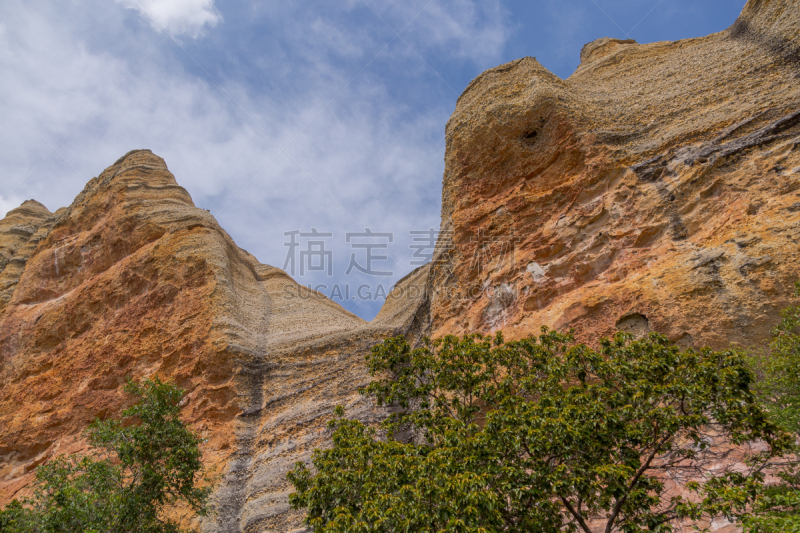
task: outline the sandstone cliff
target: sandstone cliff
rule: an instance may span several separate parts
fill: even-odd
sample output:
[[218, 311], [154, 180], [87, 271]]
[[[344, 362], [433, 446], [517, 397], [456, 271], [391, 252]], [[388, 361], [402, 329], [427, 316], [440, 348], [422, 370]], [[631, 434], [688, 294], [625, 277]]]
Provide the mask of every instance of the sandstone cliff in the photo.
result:
[[49, 228], [47, 223], [52, 217], [52, 213], [40, 203], [34, 200], [27, 200], [19, 208], [9, 211], [4, 219], [0, 221], [0, 313], [4, 309], [11, 297], [21, 275], [28, 257], [34, 250], [44, 232]]
[[0, 222], [0, 505], [29, 488], [35, 466], [58, 454], [86, 450], [80, 433], [94, 417], [112, 416], [124, 406], [120, 386], [127, 377], [163, 375], [189, 390], [185, 416], [206, 437], [205, 459], [222, 478], [215, 495], [218, 513], [202, 527], [217, 532], [286, 532], [300, 527], [301, 516], [288, 510], [286, 471], [328, 440], [324, 427], [335, 405], [344, 404], [352, 416], [370, 422], [383, 415], [355, 392], [367, 378], [362, 359], [370, 345], [399, 332], [414, 337], [502, 329], [512, 339], [538, 332], [540, 326], [574, 327], [583, 340], [620, 329], [663, 332], [681, 346], [763, 342], [789, 296], [800, 265], [800, 2], [796, 0], [750, 0], [733, 28], [704, 38], [645, 45], [605, 38], [584, 46], [579, 69], [567, 81], [557, 78], [529, 57], [487, 71], [469, 84], [448, 124], [442, 214], [443, 237], [434, 263], [402, 279], [375, 320], [369, 324], [240, 249], [207, 211], [196, 208], [159, 157], [144, 149], [128, 153], [87, 185], [72, 204], [54, 213], [29, 200]]
[[703, 38], [640, 45], [628, 40], [602, 39], [584, 46], [579, 67], [568, 80], [559, 79], [529, 57], [486, 71], [471, 83], [460, 98], [448, 126], [441, 227], [452, 232], [452, 239], [439, 242], [444, 250], [434, 270], [431, 310], [435, 334], [501, 329], [514, 338], [537, 332], [541, 325], [575, 329], [583, 340], [610, 333], [617, 327], [638, 332], [657, 330], [683, 346], [751, 345], [765, 339], [781, 307], [786, 305], [799, 272], [800, 204], [800, 4], [797, 0], [751, 0], [731, 29]]
[[209, 439], [204, 448], [205, 461], [223, 477], [215, 498], [219, 513], [204, 526], [214, 531], [286, 531], [300, 525], [300, 517], [288, 511], [286, 473], [297, 460], [308, 458], [312, 449], [325, 444], [325, 424], [337, 404], [347, 405], [351, 414], [369, 422], [378, 415], [355, 391], [367, 379], [362, 357], [371, 345], [390, 335], [406, 332], [412, 323], [414, 303], [398, 299], [370, 325], [321, 295], [301, 287], [280, 269], [260, 264], [236, 245], [207, 211], [195, 207], [188, 193], [178, 185], [162, 159], [146, 150], [130, 152], [90, 182], [70, 206], [53, 215], [37, 202], [26, 202], [0, 222], [0, 496], [0, 505], [30, 486], [34, 467], [58, 454], [79, 452], [87, 448], [80, 433], [92, 419], [117, 414], [125, 398], [120, 389], [126, 378], [156, 375], [172, 379], [189, 391], [186, 418]]

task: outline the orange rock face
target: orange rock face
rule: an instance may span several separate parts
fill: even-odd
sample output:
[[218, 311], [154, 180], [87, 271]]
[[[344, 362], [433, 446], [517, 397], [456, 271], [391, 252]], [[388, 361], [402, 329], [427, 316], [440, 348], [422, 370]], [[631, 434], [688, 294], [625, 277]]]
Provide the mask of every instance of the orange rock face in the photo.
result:
[[[215, 309], [225, 297], [224, 275], [240, 274], [248, 261], [206, 212], [195, 208], [187, 192], [177, 185], [162, 160], [146, 151], [130, 153], [89, 183], [72, 205], [51, 217], [41, 206], [35, 212], [43, 234], [16, 249], [26, 252], [5, 266], [1, 276], [10, 279], [10, 268], [19, 265], [11, 295], [0, 315], [0, 500], [6, 501], [31, 482], [32, 467], [55, 455], [84, 449], [80, 433], [92, 419], [118, 413], [125, 398], [118, 388], [127, 379], [156, 374], [172, 379], [192, 392], [186, 416], [209, 435], [208, 452], [212, 464], [225, 458], [232, 443], [231, 433], [220, 428], [230, 425], [239, 411], [234, 383], [234, 363], [213, 347], [228, 342], [229, 333], [215, 323]], [[6, 222], [29, 204], [8, 215]]]
[[464, 92], [448, 125], [441, 227], [452, 232], [452, 241], [439, 243], [443, 251], [434, 271], [431, 305], [434, 334], [503, 330], [511, 339], [538, 332], [540, 326], [575, 328], [580, 339], [591, 340], [620, 328], [637, 332], [660, 331], [682, 346], [754, 345], [764, 340], [777, 319], [777, 310], [788, 304], [800, 263], [800, 62], [800, 2], [787, 0], [751, 1], [731, 29], [704, 38], [644, 45], [605, 38], [583, 47], [581, 67], [567, 80], [557, 78], [530, 57], [483, 72]]
[[0, 221], [0, 312], [4, 309], [11, 297], [18, 282], [28, 258], [49, 227], [48, 222], [52, 219], [52, 215], [46, 207], [34, 200], [28, 200], [18, 208], [10, 211], [4, 219]]
[[789, 297], [800, 266], [800, 3], [796, 0], [751, 0], [732, 29], [703, 38], [646, 45], [606, 38], [584, 46], [581, 65], [568, 80], [560, 80], [529, 57], [487, 71], [469, 84], [448, 124], [441, 228], [451, 236], [440, 240], [436, 260], [400, 281], [375, 320], [369, 324], [240, 249], [207, 211], [196, 208], [159, 157], [146, 150], [132, 151], [91, 181], [70, 206], [53, 213], [31, 200], [0, 221], [0, 505], [29, 491], [35, 467], [59, 454], [86, 451], [82, 432], [93, 418], [116, 415], [128, 400], [119, 389], [126, 379], [157, 375], [188, 389], [185, 417], [205, 437], [205, 462], [221, 476], [214, 498], [217, 514], [200, 525], [218, 533], [286, 532], [300, 527], [302, 516], [288, 508], [287, 470], [330, 441], [325, 428], [335, 405], [345, 405], [352, 416], [371, 423], [384, 415], [356, 392], [368, 379], [363, 359], [370, 346], [393, 334], [420, 335], [503, 330], [510, 339], [537, 333], [540, 327], [575, 328], [580, 339], [592, 341], [619, 328], [639, 334], [658, 330], [682, 346], [762, 343]]
[[84, 452], [88, 447], [80, 434], [94, 418], [116, 415], [127, 401], [120, 388], [126, 379], [157, 375], [172, 380], [188, 391], [185, 419], [206, 438], [204, 460], [221, 478], [215, 498], [218, 513], [203, 526], [216, 531], [288, 530], [300, 525], [301, 516], [288, 510], [286, 472], [326, 442], [325, 425], [336, 405], [347, 405], [352, 415], [366, 421], [376, 421], [381, 414], [357, 394], [357, 387], [368, 382], [363, 358], [369, 347], [387, 336], [407, 332], [414, 321], [415, 301], [397, 299], [370, 325], [319, 294], [298, 285], [281, 270], [261, 264], [232, 241], [207, 211], [195, 208], [188, 193], [178, 185], [162, 159], [145, 150], [130, 152], [90, 182], [70, 206], [52, 215], [42, 205], [28, 201], [0, 222], [0, 425], [0, 506], [29, 490], [36, 466], [59, 454]]

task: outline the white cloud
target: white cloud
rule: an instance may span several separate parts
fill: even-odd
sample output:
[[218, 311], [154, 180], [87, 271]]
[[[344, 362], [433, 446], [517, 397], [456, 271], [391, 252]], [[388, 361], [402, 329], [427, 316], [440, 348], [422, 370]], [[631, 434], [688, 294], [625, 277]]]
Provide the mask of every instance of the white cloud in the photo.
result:
[[214, 6], [214, 0], [163, 0], [116, 0], [126, 7], [139, 11], [146, 20], [157, 29], [166, 31], [175, 35], [185, 35], [195, 38], [201, 36], [207, 27], [213, 27], [223, 19]]
[[0, 219], [4, 218], [8, 212], [18, 207], [23, 203], [25, 199], [17, 194], [12, 194], [7, 197], [0, 195]]
[[450, 52], [463, 58], [470, 58], [479, 63], [495, 60], [500, 56], [510, 33], [507, 13], [500, 2], [495, 0], [476, 2], [469, 0], [451, 0], [444, 2], [432, 2], [420, 18], [421, 29], [415, 34], [427, 34], [427, 39], [441, 48], [449, 48]]
[[315, 35], [315, 44], [339, 55], [358, 57], [363, 55], [366, 42], [362, 39], [347, 34], [332, 24], [320, 18], [316, 18], [308, 27]]
[[[351, 251], [344, 233], [366, 228], [396, 233], [391, 252], [397, 260], [408, 252], [409, 231], [438, 227], [444, 150], [443, 129], [456, 98], [436, 79], [414, 77], [426, 69], [415, 56], [386, 52], [356, 77], [363, 67], [386, 43], [386, 27], [373, 20], [371, 25], [343, 24], [341, 8], [327, 4], [271, 7], [262, 47], [248, 47], [239, 57], [221, 41], [225, 59], [242, 70], [218, 73], [210, 56], [199, 56], [222, 87], [199, 72], [167, 42], [147, 56], [163, 38], [146, 27], [127, 27], [120, 6], [96, 0], [81, 3], [33, 0], [34, 4], [13, 0], [0, 5], [0, 19], [7, 25], [0, 41], [0, 95], [0, 122], [7, 126], [0, 129], [0, 194], [7, 195], [25, 180], [0, 209], [0, 214], [19, 205], [23, 199], [36, 198], [53, 211], [70, 203], [86, 182], [132, 148], [149, 148], [164, 158], [180, 184], [189, 191], [198, 207], [208, 208], [238, 243], [264, 262], [282, 267], [286, 253], [283, 232], [296, 229], [334, 232], [335, 281], [354, 283], [343, 275]], [[504, 30], [497, 23], [481, 20], [481, 8], [470, 2], [458, 13], [434, 10], [407, 39], [422, 51], [452, 49], [452, 55], [440, 54], [445, 61], [469, 52], [469, 31], [485, 36], [489, 56], [496, 53]], [[179, 16], [165, 9], [152, 15], [160, 25], [178, 21]], [[368, 319], [378, 311], [379, 301], [354, 309]], [[378, 279], [388, 286], [410, 269], [407, 257], [391, 280]], [[423, 97], [422, 105], [402, 100], [414, 89]], [[442, 21], [440, 33], [425, 36], [424, 28], [436, 25], [436, 16]], [[202, 18], [194, 30], [209, 26]], [[187, 44], [187, 53], [200, 53]], [[202, 9], [214, 9], [209, 0]]]

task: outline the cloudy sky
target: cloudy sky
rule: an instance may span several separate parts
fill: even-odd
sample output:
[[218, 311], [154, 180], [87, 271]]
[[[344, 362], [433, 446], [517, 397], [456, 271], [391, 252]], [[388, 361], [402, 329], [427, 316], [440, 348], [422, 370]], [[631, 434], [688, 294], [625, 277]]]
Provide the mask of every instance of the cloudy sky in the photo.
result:
[[[312, 0], [254, 2], [250, 0], [2, 0], [0, 14], [0, 216], [32, 197], [54, 210], [70, 203], [86, 182], [132, 148], [149, 148], [164, 158], [180, 184], [190, 192], [197, 206], [208, 209], [239, 244], [265, 263], [283, 267], [290, 249], [295, 251], [295, 279], [313, 285], [368, 320], [380, 309], [382, 290], [414, 268], [412, 244], [425, 245], [424, 237], [408, 233], [438, 228], [444, 147], [444, 126], [462, 89], [483, 70], [529, 54], [563, 79], [577, 68], [581, 45], [601, 37], [633, 38], [642, 43], [706, 35], [727, 28], [740, 13], [745, 0]], [[332, 271], [299, 271], [299, 252], [320, 239], [333, 256]], [[367, 249], [352, 244], [387, 244], [387, 249], [372, 248], [372, 256], [388, 255], [390, 259], [366, 262]], [[312, 228], [331, 237], [296, 237], [297, 247], [286, 246], [293, 230], [308, 234]], [[393, 236], [350, 237], [366, 228]], [[334, 293], [336, 285], [345, 297], [345, 286], [350, 284], [351, 300], [343, 301]], [[382, 277], [359, 272], [359, 267], [390, 274]]]

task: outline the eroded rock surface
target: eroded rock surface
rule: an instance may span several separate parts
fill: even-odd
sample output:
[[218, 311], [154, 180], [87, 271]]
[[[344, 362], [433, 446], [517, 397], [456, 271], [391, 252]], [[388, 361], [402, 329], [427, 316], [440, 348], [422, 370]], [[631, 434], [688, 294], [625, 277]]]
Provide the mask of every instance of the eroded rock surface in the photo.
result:
[[43, 233], [48, 227], [53, 215], [45, 206], [34, 200], [27, 200], [19, 207], [8, 212], [5, 218], [0, 221], [0, 312], [6, 306], [18, 282], [28, 258], [35, 248]]
[[363, 358], [369, 347], [387, 336], [409, 331], [415, 321], [416, 299], [396, 298], [388, 308], [394, 309], [368, 324], [319, 294], [298, 285], [282, 270], [262, 264], [232, 241], [208, 212], [195, 207], [188, 193], [178, 185], [163, 160], [146, 149], [130, 152], [90, 182], [72, 204], [53, 215], [36, 202], [27, 202], [0, 223], [0, 355], [0, 505], [29, 490], [35, 467], [58, 454], [81, 452], [87, 447], [80, 434], [91, 420], [117, 414], [126, 400], [119, 387], [128, 379], [156, 375], [171, 379], [189, 391], [185, 412], [187, 420], [208, 439], [204, 446], [205, 462], [222, 478], [214, 497], [218, 513], [203, 525], [207, 530], [223, 532], [286, 531], [300, 527], [301, 517], [288, 509], [286, 473], [297, 460], [308, 460], [312, 449], [327, 444], [326, 423], [336, 405], [347, 405], [351, 415], [372, 423], [382, 415], [356, 392], [367, 379]]
[[659, 330], [680, 346], [754, 345], [764, 340], [789, 297], [800, 266], [800, 1], [751, 0], [734, 26], [716, 35], [676, 42], [641, 45], [628, 40], [602, 39], [584, 46], [581, 65], [568, 80], [559, 79], [529, 57], [487, 71], [469, 84], [448, 124], [441, 228], [453, 237], [440, 239], [435, 262], [400, 281], [374, 322], [367, 323], [240, 249], [207, 211], [196, 208], [159, 157], [146, 150], [132, 151], [91, 181], [71, 205], [53, 214], [31, 200], [0, 221], [0, 505], [29, 489], [35, 467], [58, 454], [85, 451], [81, 433], [92, 418], [116, 415], [126, 400], [120, 389], [126, 378], [157, 375], [174, 380], [189, 391], [185, 414], [194, 427], [206, 435], [205, 460], [222, 479], [214, 495], [218, 514], [201, 525], [207, 530], [228, 533], [285, 532], [299, 529], [302, 517], [288, 508], [286, 472], [330, 439], [325, 427], [335, 405], [345, 405], [352, 416], [371, 423], [384, 415], [356, 393], [367, 380], [363, 357], [372, 344], [401, 332], [411, 337], [503, 329], [509, 339], [537, 333], [540, 327], [574, 328], [584, 341], [621, 329], [638, 336]]
[[433, 272], [431, 309], [434, 335], [503, 329], [511, 339], [538, 332], [540, 326], [575, 328], [581, 339], [593, 339], [621, 327], [637, 335], [658, 330], [682, 346], [754, 345], [767, 337], [781, 307], [788, 305], [793, 283], [798, 277], [800, 228], [800, 3], [795, 0], [750, 1], [732, 28], [707, 37], [642, 45], [629, 40], [601, 39], [583, 47], [581, 66], [566, 81], [555, 77], [532, 58], [524, 58], [487, 71], [474, 80], [460, 98], [448, 125], [441, 227], [453, 233]]

